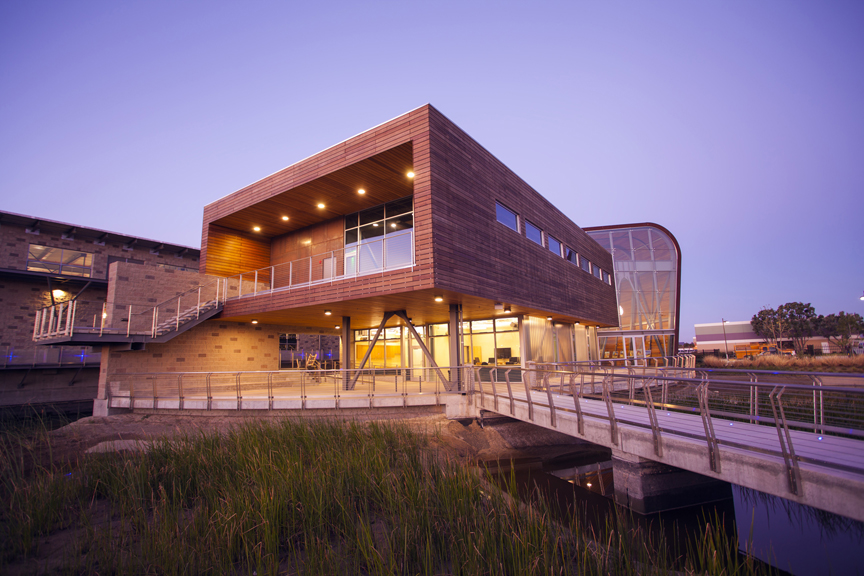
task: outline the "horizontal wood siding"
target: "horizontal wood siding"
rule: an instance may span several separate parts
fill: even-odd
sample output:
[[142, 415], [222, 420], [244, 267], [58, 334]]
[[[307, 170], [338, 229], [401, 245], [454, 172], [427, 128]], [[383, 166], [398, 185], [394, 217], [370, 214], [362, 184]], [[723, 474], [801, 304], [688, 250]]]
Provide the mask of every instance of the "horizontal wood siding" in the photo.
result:
[[[486, 150], [435, 109], [430, 109], [433, 240], [436, 286], [462, 293], [489, 298], [506, 303], [527, 306], [606, 325], [618, 325], [615, 289], [523, 236], [526, 219], [612, 274], [612, 256], [562, 213]], [[519, 234], [498, 222], [496, 216], [496, 199], [520, 215], [521, 230]]]
[[229, 276], [270, 265], [270, 243], [235, 230], [210, 224], [208, 238], [209, 261], [207, 265], [208, 274], [220, 276]]

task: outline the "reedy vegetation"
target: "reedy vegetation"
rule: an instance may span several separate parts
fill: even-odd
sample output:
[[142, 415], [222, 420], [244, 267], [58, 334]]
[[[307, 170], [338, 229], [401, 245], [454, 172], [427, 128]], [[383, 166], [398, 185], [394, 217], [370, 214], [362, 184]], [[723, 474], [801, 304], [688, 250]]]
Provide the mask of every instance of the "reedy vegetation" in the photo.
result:
[[11, 433], [2, 436], [2, 508], [0, 512], [0, 566], [37, 554], [38, 537], [70, 529], [77, 534], [64, 559], [68, 573], [188, 573], [411, 574], [664, 574], [668, 568], [698, 573], [751, 574], [760, 566], [738, 554], [736, 539], [728, 539], [716, 518], [691, 540], [685, 561], [668, 544], [627, 522], [626, 516], [610, 519], [600, 534], [576, 520], [562, 523], [539, 494], [527, 505], [518, 501], [514, 476], [499, 491], [484, 475], [431, 449], [425, 436], [398, 424], [329, 424], [287, 422], [246, 424], [225, 435], [203, 435], [166, 440], [145, 453], [85, 457], [74, 467], [25, 466], [28, 441]]

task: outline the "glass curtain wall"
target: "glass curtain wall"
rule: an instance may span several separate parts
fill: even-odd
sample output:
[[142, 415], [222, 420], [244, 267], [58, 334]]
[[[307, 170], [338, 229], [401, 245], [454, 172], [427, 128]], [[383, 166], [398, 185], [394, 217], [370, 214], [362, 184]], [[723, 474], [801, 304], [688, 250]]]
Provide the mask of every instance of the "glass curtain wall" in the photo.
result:
[[674, 355], [677, 349], [676, 336], [678, 315], [677, 311], [679, 267], [680, 256], [674, 239], [662, 229], [652, 226], [635, 226], [616, 228], [597, 228], [585, 230], [591, 237], [612, 254], [615, 273], [615, 284], [619, 308], [619, 328], [600, 329], [598, 333], [601, 359]]
[[393, 269], [413, 265], [413, 196], [403, 198], [345, 216], [345, 275], [361, 275], [388, 269]]

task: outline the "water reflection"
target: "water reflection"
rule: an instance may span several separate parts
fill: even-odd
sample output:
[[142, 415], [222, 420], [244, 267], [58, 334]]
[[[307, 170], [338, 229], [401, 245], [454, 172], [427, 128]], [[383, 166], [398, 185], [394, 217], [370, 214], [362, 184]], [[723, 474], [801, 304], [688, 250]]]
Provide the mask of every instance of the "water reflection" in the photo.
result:
[[731, 540], [737, 536], [740, 550], [787, 573], [802, 576], [864, 574], [864, 523], [749, 489], [732, 485], [730, 496], [720, 501], [647, 515], [623, 514], [614, 501], [614, 475], [609, 452], [585, 449], [548, 460], [536, 457], [517, 460], [512, 473], [506, 464], [499, 471], [515, 477], [520, 496], [528, 499], [535, 485], [557, 509], [568, 511], [569, 520], [574, 517], [574, 511], [598, 533], [625, 518], [652, 535], [665, 537], [677, 554], [686, 551], [688, 538], [704, 533], [706, 522], [720, 528]]

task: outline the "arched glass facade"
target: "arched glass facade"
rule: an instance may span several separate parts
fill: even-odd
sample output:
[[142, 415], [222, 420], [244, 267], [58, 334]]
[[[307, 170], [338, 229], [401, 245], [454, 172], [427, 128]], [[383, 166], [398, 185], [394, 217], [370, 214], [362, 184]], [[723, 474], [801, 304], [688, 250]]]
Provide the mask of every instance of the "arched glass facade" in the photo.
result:
[[677, 350], [678, 321], [680, 309], [680, 250], [674, 236], [655, 223], [589, 228], [584, 231], [613, 255], [615, 284], [619, 308], [620, 327], [598, 330], [600, 358], [626, 358], [648, 356], [654, 357], [673, 355]]

